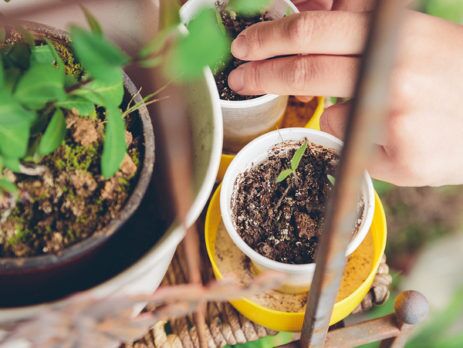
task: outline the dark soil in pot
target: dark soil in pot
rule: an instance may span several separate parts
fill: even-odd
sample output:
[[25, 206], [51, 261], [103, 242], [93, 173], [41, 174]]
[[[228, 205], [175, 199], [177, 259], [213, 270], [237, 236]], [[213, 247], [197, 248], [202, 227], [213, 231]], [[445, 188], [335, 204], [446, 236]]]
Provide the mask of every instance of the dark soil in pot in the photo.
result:
[[[265, 14], [259, 14], [261, 15], [247, 17], [239, 15], [226, 9], [224, 4], [216, 4], [225, 29], [230, 37], [234, 39], [244, 30], [255, 23], [272, 20]], [[224, 63], [220, 66], [216, 67], [215, 79], [219, 92], [220, 98], [223, 100], [236, 101], [253, 99], [259, 96], [245, 96], [235, 93], [228, 85], [228, 77], [230, 72], [245, 62], [238, 59], [232, 56], [228, 62]]]
[[[270, 151], [267, 159], [251, 168], [237, 177], [232, 200], [232, 211], [235, 228], [246, 243], [262, 255], [273, 260], [290, 264], [305, 264], [314, 262], [317, 247], [324, 222], [324, 217], [327, 201], [333, 187], [328, 175], [333, 175], [338, 161], [338, 155], [333, 151], [307, 141], [302, 142], [289, 141], [277, 145]], [[291, 167], [291, 161], [297, 149], [305, 142], [309, 144], [295, 172], [282, 181], [277, 183], [277, 179], [282, 171]]]

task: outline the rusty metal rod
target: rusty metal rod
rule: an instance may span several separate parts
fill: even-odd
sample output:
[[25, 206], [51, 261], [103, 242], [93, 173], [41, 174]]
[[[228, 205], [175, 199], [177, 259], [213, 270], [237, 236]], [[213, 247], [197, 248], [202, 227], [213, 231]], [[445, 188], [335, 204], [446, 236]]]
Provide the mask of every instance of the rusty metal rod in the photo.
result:
[[362, 176], [374, 149], [373, 145], [383, 129], [389, 106], [389, 82], [393, 67], [399, 30], [404, 11], [402, 0], [377, 0], [375, 9], [371, 23], [371, 27], [357, 84], [355, 96], [346, 129], [345, 144], [342, 151], [334, 193], [327, 211], [327, 220], [317, 255], [315, 272], [308, 298], [301, 340], [301, 347], [323, 347], [327, 333], [330, 319], [346, 261], [345, 254], [354, 224]]

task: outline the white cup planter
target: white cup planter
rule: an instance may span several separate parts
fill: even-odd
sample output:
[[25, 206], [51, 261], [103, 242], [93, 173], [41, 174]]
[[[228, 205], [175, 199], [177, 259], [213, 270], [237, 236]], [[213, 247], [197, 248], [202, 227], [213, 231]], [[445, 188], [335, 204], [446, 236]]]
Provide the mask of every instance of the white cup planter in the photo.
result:
[[[224, 131], [224, 151], [228, 153], [235, 153], [251, 140], [275, 128], [281, 121], [287, 105], [288, 96], [282, 96], [267, 94], [253, 99], [238, 101], [220, 100], [223, 115]], [[180, 10], [180, 16], [183, 23], [188, 23], [197, 12], [202, 8], [206, 6], [216, 5], [217, 0], [189, 0]], [[288, 0], [275, 0], [271, 8], [267, 11], [270, 17], [274, 19], [278, 19], [290, 14], [299, 12], [294, 4]]]
[[[232, 213], [232, 199], [237, 176], [266, 159], [273, 146], [286, 141], [300, 141], [306, 139], [315, 144], [334, 150], [339, 153], [342, 147], [342, 142], [336, 138], [324, 132], [302, 128], [288, 128], [268, 133], [252, 141], [239, 152], [229, 166], [223, 180], [220, 199], [220, 205], [223, 224], [234, 243], [242, 252], [250, 258], [254, 267], [259, 271], [276, 271], [286, 274], [286, 279], [281, 291], [295, 292], [307, 290], [310, 285], [315, 268], [315, 263], [303, 264], [288, 264], [272, 260], [258, 253], [245, 243], [235, 228]], [[364, 206], [360, 224], [356, 232], [352, 237], [347, 249], [346, 256], [354, 252], [366, 237], [372, 222], [374, 210], [374, 190], [370, 176], [365, 172], [362, 183], [361, 194]]]

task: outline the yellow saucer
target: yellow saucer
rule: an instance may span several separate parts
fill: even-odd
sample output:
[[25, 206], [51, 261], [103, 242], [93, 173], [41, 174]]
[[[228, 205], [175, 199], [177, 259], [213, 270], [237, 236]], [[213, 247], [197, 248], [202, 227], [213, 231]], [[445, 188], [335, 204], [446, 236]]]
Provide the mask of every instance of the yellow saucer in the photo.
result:
[[[320, 121], [320, 118], [323, 113], [325, 106], [325, 97], [316, 97], [317, 105], [314, 110], [312, 115], [306, 124], [305, 128], [317, 129], [318, 130], [320, 129], [319, 125]], [[216, 181], [221, 182], [223, 178], [228, 167], [235, 156], [234, 154], [227, 154], [223, 153], [221, 157], [221, 160], [217, 177]]]
[[[375, 211], [372, 225], [368, 235], [362, 244], [353, 255], [361, 248], [374, 248], [371, 252], [372, 256], [371, 269], [367, 274], [363, 281], [359, 280], [354, 282], [354, 286], [347, 285], [343, 288], [344, 284], [348, 284], [349, 271], [345, 272], [341, 288], [340, 294], [345, 293], [342, 299], [338, 299], [334, 307], [333, 313], [330, 322], [330, 326], [344, 319], [359, 305], [370, 289], [374, 279], [385, 249], [387, 233], [386, 220], [382, 204], [377, 194], [375, 200]], [[244, 298], [237, 300], [229, 301], [240, 313], [252, 321], [273, 330], [282, 331], [300, 331], [303, 323], [304, 311], [288, 312], [269, 308], [249, 299]], [[205, 224], [205, 238], [208, 255], [212, 266], [215, 277], [220, 280], [223, 276], [221, 269], [219, 269], [215, 245], [218, 229], [221, 224], [220, 207], [220, 185], [215, 192], [208, 207]], [[350, 256], [346, 270], [350, 269], [350, 277], [352, 277], [352, 272], [356, 269], [356, 264], [349, 264], [354, 258]]]

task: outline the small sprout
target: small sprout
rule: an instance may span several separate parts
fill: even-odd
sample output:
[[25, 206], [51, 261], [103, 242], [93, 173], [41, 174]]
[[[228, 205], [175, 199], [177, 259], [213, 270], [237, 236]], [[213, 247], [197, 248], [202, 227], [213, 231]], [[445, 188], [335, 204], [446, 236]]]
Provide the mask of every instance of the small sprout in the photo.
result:
[[85, 6], [81, 5], [80, 6], [80, 7], [84, 14], [87, 22], [92, 32], [98, 35], [103, 35], [103, 32], [101, 26], [97, 20], [93, 15]]
[[327, 177], [330, 182], [333, 186], [335, 185], [335, 181], [336, 181], [335, 177], [329, 174], [328, 173]]
[[288, 169], [284, 169], [278, 176], [276, 180], [277, 183], [283, 182], [285, 180], [292, 174], [295, 174], [297, 169], [299, 166], [303, 156], [304, 155], [306, 151], [308, 146], [307, 142], [304, 142], [295, 152], [290, 162], [291, 166], [292, 167]]
[[276, 182], [279, 183], [283, 181], [294, 172], [293, 171], [292, 169], [284, 169], [278, 176]]

